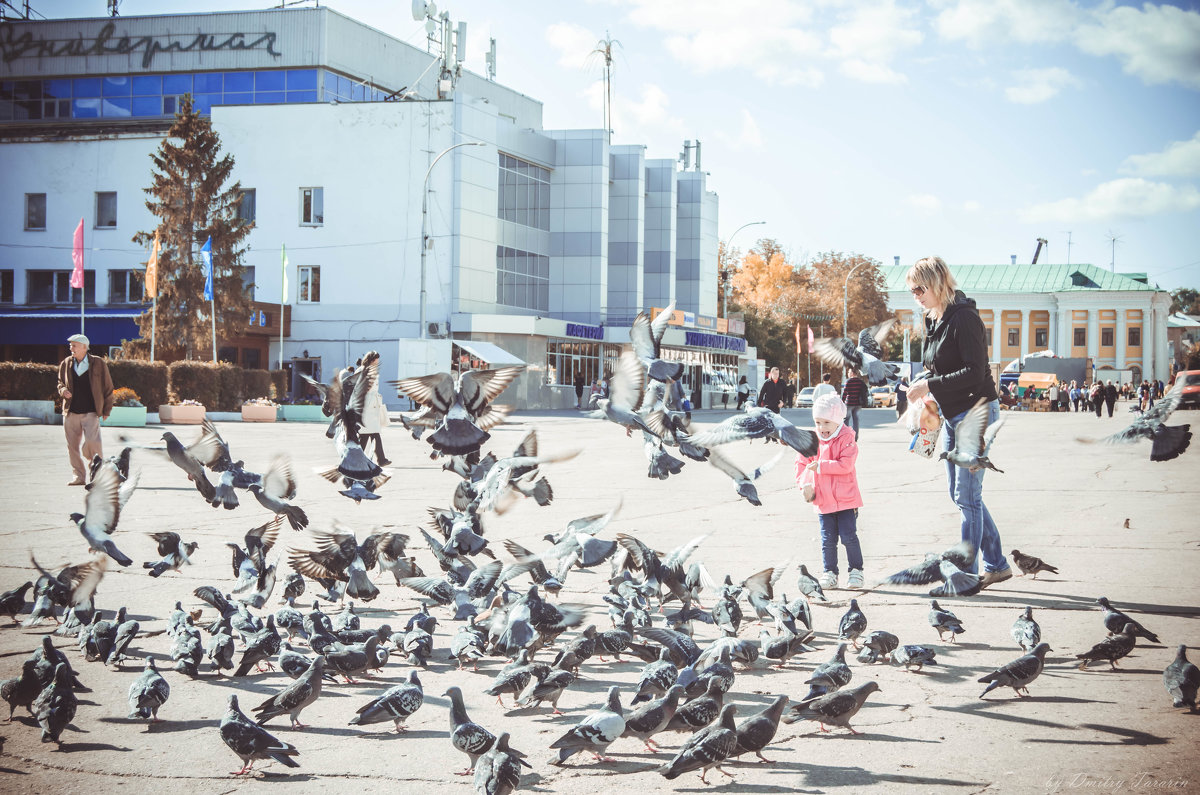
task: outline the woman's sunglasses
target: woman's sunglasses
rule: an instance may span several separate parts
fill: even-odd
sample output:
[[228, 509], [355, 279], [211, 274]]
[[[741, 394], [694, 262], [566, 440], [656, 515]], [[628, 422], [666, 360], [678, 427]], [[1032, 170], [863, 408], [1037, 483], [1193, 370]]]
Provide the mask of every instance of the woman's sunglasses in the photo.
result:
[[909, 289], [912, 295], [919, 298], [921, 296], [925, 293], [926, 289], [924, 286], [917, 286]]

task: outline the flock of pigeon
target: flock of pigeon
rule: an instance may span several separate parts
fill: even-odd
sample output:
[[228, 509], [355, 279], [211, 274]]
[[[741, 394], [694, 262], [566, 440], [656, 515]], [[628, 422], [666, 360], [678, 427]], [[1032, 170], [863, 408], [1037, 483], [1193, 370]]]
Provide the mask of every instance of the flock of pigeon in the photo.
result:
[[[492, 429], [508, 412], [494, 401], [522, 370], [514, 367], [393, 381], [421, 409], [402, 418], [415, 439], [427, 433], [432, 455], [452, 477], [449, 507], [430, 508], [421, 555], [437, 576], [425, 573], [408, 534], [379, 530], [361, 539], [341, 523], [317, 529], [297, 501], [298, 482], [288, 456], [276, 455], [262, 475], [246, 469], [210, 422], [190, 446], [164, 432], [165, 453], [213, 508], [235, 510], [244, 491], [272, 518], [227, 544], [233, 557], [230, 582], [194, 589], [200, 610], [175, 602], [164, 633], [145, 633], [123, 606], [114, 614], [95, 605], [107, 567], [132, 565], [113, 534], [140, 480], [128, 446], [116, 458], [93, 460], [83, 513], [72, 514], [92, 557], [54, 573], [32, 560], [40, 576], [0, 595], [0, 612], [25, 627], [58, 623], [0, 689], [11, 714], [24, 707], [39, 725], [43, 742], [57, 742], [75, 716], [89, 661], [120, 668], [130, 661], [143, 668], [128, 687], [129, 718], [157, 722], [170, 713], [171, 676], [246, 678], [276, 667], [289, 682], [244, 714], [235, 693], [215, 729], [248, 774], [260, 760], [298, 768], [303, 748], [273, 736], [265, 724], [284, 717], [299, 731], [303, 712], [329, 688], [400, 665], [408, 668], [405, 680], [359, 705], [348, 725], [405, 728], [405, 721], [424, 706], [424, 679], [437, 675], [429, 662], [447, 660], [489, 679], [476, 691], [519, 708], [561, 715], [560, 698], [580, 680], [604, 677], [592, 660], [634, 658], [644, 663], [636, 686], [609, 686], [605, 700], [549, 745], [552, 766], [586, 753], [603, 764], [613, 743], [630, 737], [652, 754], [671, 744], [674, 753], [658, 770], [666, 779], [709, 771], [746, 755], [762, 762], [781, 725], [805, 721], [858, 733], [850, 723], [879, 684], [864, 673], [884, 662], [915, 672], [937, 664], [937, 647], [874, 628], [857, 600], [818, 633], [813, 606], [836, 607], [804, 565], [798, 567], [794, 600], [781, 591], [787, 563], [741, 578], [715, 577], [695, 557], [704, 535], [668, 551], [626, 532], [603, 538], [619, 509], [582, 517], [547, 535], [540, 551], [487, 535], [485, 520], [525, 498], [546, 506], [555, 498], [542, 467], [574, 457], [579, 450], [542, 453], [533, 430], [511, 454], [481, 453]], [[654, 320], [639, 314], [605, 397], [590, 416], [641, 434], [650, 478], [678, 476], [687, 460], [710, 462], [730, 477], [740, 498], [761, 505], [754, 483], [783, 453], [748, 473], [733, 464], [720, 448], [737, 441], [761, 439], [811, 456], [817, 452], [817, 436], [764, 409], [751, 408], [705, 430], [694, 429], [682, 406], [681, 365], [659, 356], [668, 310]], [[379, 356], [373, 351], [320, 387], [337, 464], [319, 473], [352, 501], [378, 500], [389, 476], [364, 450], [362, 419], [367, 397], [378, 385]], [[464, 755], [478, 793], [512, 793], [534, 762], [510, 738], [470, 719], [467, 704], [478, 695], [447, 687], [450, 747]], [[967, 628], [937, 600], [979, 593], [981, 579], [968, 571], [977, 551], [961, 544], [896, 573], [876, 586], [935, 584], [927, 620], [941, 642], [953, 643]], [[806, 693], [772, 695], [766, 707], [745, 716], [734, 702], [739, 671], [767, 665], [795, 670], [796, 658], [818, 652], [818, 635], [835, 639], [831, 657], [808, 671]], [[1023, 654], [979, 679], [985, 696], [1002, 687], [1027, 695], [1051, 650], [1028, 606], [1013, 623], [1012, 639]], [[1107, 661], [1114, 670], [1140, 637], [1157, 644], [1156, 635], [1100, 597], [1106, 636], [1078, 657], [1080, 668]], [[353, 604], [378, 598], [375, 569], [415, 596], [418, 607], [402, 623], [363, 627]], [[592, 607], [560, 601], [570, 572], [600, 567], [608, 574], [607, 621]], [[822, 345], [876, 379], [891, 375], [878, 357], [878, 328]], [[142, 564], [148, 576], [161, 579], [190, 564], [199, 544], [167, 531], [152, 534], [159, 558]], [[1182, 646], [1162, 676], [1174, 706], [1195, 708], [1200, 674]], [[996, 431], [977, 427], [975, 445], [948, 456], [961, 467], [991, 466], [986, 454]], [[1013, 563], [1025, 576], [1058, 571], [1042, 559], [1013, 550]], [[307, 608], [298, 607], [311, 581], [325, 591]], [[151, 655], [141, 645], [161, 634], [166, 641]], [[752, 620], [761, 627], [756, 639], [744, 630]], [[55, 640], [78, 649], [72, 659]], [[326, 614], [320, 600], [342, 605]], [[851, 648], [860, 666], [845, 661]]]

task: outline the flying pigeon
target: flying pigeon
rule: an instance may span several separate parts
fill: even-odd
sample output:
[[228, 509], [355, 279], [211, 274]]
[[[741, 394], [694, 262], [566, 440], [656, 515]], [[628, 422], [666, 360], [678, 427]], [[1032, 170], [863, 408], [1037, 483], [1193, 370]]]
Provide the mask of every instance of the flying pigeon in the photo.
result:
[[701, 781], [706, 784], [705, 775], [710, 768], [715, 768], [725, 776], [733, 778], [732, 774], [727, 773], [719, 766], [727, 759], [737, 754], [738, 743], [737, 728], [735, 721], [736, 705], [731, 704], [723, 706], [717, 722], [699, 731], [690, 738], [671, 761], [657, 770], [664, 778], [671, 780], [686, 772], [701, 770]]
[[628, 435], [635, 428], [640, 428], [643, 432], [657, 436], [649, 422], [656, 421], [649, 417], [644, 417], [637, 412], [643, 401], [645, 394], [645, 367], [632, 350], [626, 350], [621, 355], [610, 379], [610, 397], [597, 399], [596, 404], [597, 408], [585, 415], [590, 418], [610, 421], [625, 428]]
[[778, 454], [749, 473], [745, 472], [727, 458], [716, 448], [710, 450], [709, 462], [733, 480], [737, 494], [756, 507], [762, 505], [754, 482], [777, 464], [783, 453]]
[[878, 386], [899, 379], [899, 367], [883, 362], [884, 354], [881, 345], [896, 323], [896, 318], [890, 318], [859, 332], [857, 344], [851, 339], [843, 337], [821, 338], [814, 341], [812, 351], [825, 362], [835, 367], [846, 367], [861, 373], [871, 386]]
[[405, 720], [417, 711], [423, 705], [423, 689], [416, 670], [411, 670], [406, 682], [388, 689], [382, 694], [358, 709], [355, 717], [349, 721], [349, 725], [365, 725], [393, 721], [397, 734], [406, 731]]
[[989, 452], [996, 435], [1006, 420], [1002, 418], [988, 425], [989, 403], [986, 398], [981, 398], [979, 402], [966, 414], [955, 429], [955, 449], [943, 452], [939, 456], [939, 460], [946, 460], [971, 472], [976, 472], [984, 468], [1003, 473], [1003, 471], [994, 466], [988, 457]]
[[129, 717], [148, 719], [152, 722], [161, 722], [156, 713], [166, 702], [170, 694], [170, 686], [166, 680], [156, 669], [153, 658], [148, 656], [146, 660], [146, 666], [142, 674], [129, 686], [128, 699], [131, 711]]
[[990, 683], [980, 696], [981, 699], [994, 689], [1001, 687], [1012, 687], [1019, 697], [1024, 693], [1028, 696], [1028, 687], [1040, 674], [1044, 666], [1046, 653], [1051, 650], [1047, 643], [1039, 643], [1027, 654], [978, 679], [982, 683]]
[[151, 577], [158, 577], [168, 571], [177, 571], [185, 564], [191, 565], [190, 557], [198, 547], [198, 542], [183, 542], [178, 533], [168, 531], [149, 534], [157, 545], [157, 551], [161, 558], [158, 562], [143, 562], [143, 568], [148, 569]]
[[[407, 395], [416, 403], [434, 410], [442, 415], [436, 430], [426, 438], [432, 448], [445, 455], [464, 455], [477, 450], [491, 436], [481, 422], [492, 403], [524, 369], [524, 364], [488, 370], [465, 371], [458, 374], [440, 373], [390, 382], [399, 392]], [[492, 424], [498, 423], [504, 416], [499, 416]]]
[[377, 565], [376, 545], [379, 540], [379, 535], [370, 535], [360, 545], [353, 530], [335, 521], [331, 530], [315, 530], [310, 527], [309, 532], [316, 549], [312, 551], [293, 550], [288, 559], [293, 569], [306, 576], [318, 580], [334, 580], [346, 583], [345, 596], [368, 602], [379, 596], [379, 591], [371, 581], [367, 573]]
[[263, 474], [260, 482], [252, 483], [248, 488], [262, 506], [277, 516], [285, 516], [294, 530], [303, 530], [308, 524], [308, 517], [300, 507], [289, 502], [296, 496], [297, 482], [291, 464], [290, 458], [285, 455], [278, 455], [273, 460], [267, 471]]
[[[1126, 444], [1135, 442], [1141, 439], [1150, 439], [1152, 443], [1150, 454], [1150, 461], [1167, 461], [1178, 457], [1189, 447], [1192, 436], [1189, 424], [1168, 427], [1165, 422], [1179, 405], [1183, 395], [1183, 379], [1178, 379], [1176, 385], [1152, 407], [1137, 417], [1131, 425], [1118, 433], [1102, 439], [1106, 444]], [[1080, 439], [1085, 442], [1093, 440]]]
[[646, 370], [647, 378], [658, 382], [677, 381], [683, 375], [684, 366], [682, 362], [660, 359], [662, 338], [669, 323], [674, 314], [674, 305], [673, 301], [652, 320], [644, 311], [638, 313], [631, 326], [629, 335], [634, 353]]
[[1095, 645], [1086, 652], [1075, 656], [1082, 661], [1079, 665], [1080, 670], [1087, 670], [1088, 664], [1102, 660], [1109, 661], [1111, 670], [1115, 670], [1117, 666], [1116, 661], [1128, 655], [1135, 646], [1137, 634], [1135, 624], [1127, 623], [1121, 632], [1106, 638]]
[[258, 725], [252, 722], [240, 711], [237, 695], [229, 695], [228, 700], [228, 709], [219, 724], [220, 735], [225, 744], [243, 761], [243, 768], [232, 775], [242, 775], [250, 772], [255, 761], [263, 759], [271, 759], [289, 767], [300, 767], [293, 759], [299, 752], [293, 745], [280, 741]]
[[1023, 554], [1018, 550], [1014, 549], [1010, 554], [1015, 564], [1021, 571], [1023, 576], [1032, 574], [1035, 580], [1039, 572], [1046, 571], [1057, 574], [1059, 569], [1046, 563], [1041, 559], [1037, 557]]
[[1195, 711], [1197, 707], [1197, 693], [1200, 686], [1200, 668], [1188, 661], [1186, 654], [1186, 645], [1180, 644], [1175, 658], [1171, 664], [1167, 666], [1163, 673], [1163, 682], [1167, 692], [1172, 696], [1173, 706], [1177, 708], [1187, 706]]
[[785, 444], [805, 456], [815, 456], [818, 451], [818, 438], [815, 432], [797, 427], [780, 415], [764, 407], [753, 407], [727, 418], [714, 427], [686, 437], [692, 444], [709, 448], [747, 439], [767, 439]]
[[164, 432], [161, 437], [166, 444], [167, 455], [172, 462], [186, 473], [206, 501], [211, 503], [216, 497], [216, 489], [207, 476], [202, 459], [209, 461], [217, 460], [218, 450], [218, 438], [209, 433], [208, 428], [213, 426], [209, 423], [202, 432], [200, 437], [190, 447], [185, 447], [171, 431]]
[[1105, 611], [1103, 622], [1110, 634], [1119, 633], [1127, 624], [1132, 626], [1134, 635], [1148, 640], [1152, 643], [1159, 643], [1159, 637], [1148, 630], [1141, 624], [1120, 611], [1112, 607], [1107, 597], [1100, 597], [1097, 602]]
[[[34, 592], [39, 593], [39, 602], [44, 597], [54, 604], [65, 607], [83, 605], [91, 600], [106, 571], [108, 557], [97, 555], [85, 562], [64, 567], [56, 576], [41, 567], [31, 553], [31, 563], [41, 574]], [[32, 616], [23, 624], [26, 628], [40, 622]]]
[[793, 723], [802, 719], [819, 721], [821, 732], [828, 732], [826, 724], [845, 727], [853, 734], [861, 734], [850, 726], [850, 721], [857, 713], [869, 695], [879, 690], [877, 681], [871, 680], [852, 688], [829, 693], [793, 706], [788, 714], [783, 717], [784, 723]]
[[955, 642], [955, 637], [959, 634], [963, 634], [965, 630], [960, 620], [952, 612], [942, 609], [935, 598], [931, 603], [931, 608], [929, 612], [929, 623], [938, 631], [939, 639], [944, 639], [944, 632], [951, 632], [951, 643]]
[[101, 467], [91, 490], [87, 491], [85, 498], [85, 514], [74, 513], [69, 517], [78, 526], [83, 537], [88, 541], [90, 549], [99, 552], [104, 552], [122, 566], [130, 566], [133, 561], [121, 552], [114, 543], [111, 536], [118, 522], [120, 510], [118, 496], [120, 485], [118, 472], [115, 467]]
[[1041, 641], [1041, 629], [1032, 616], [1032, 607], [1027, 606], [1012, 626], [1011, 633], [1014, 640], [1023, 649], [1028, 653]]

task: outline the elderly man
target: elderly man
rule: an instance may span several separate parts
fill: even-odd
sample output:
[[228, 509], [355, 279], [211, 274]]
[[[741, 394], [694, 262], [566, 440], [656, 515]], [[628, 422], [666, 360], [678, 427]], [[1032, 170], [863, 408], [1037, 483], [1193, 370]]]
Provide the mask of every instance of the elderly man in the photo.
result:
[[105, 360], [88, 352], [90, 341], [80, 333], [68, 338], [71, 354], [59, 364], [57, 390], [63, 401], [64, 426], [71, 466], [75, 476], [68, 486], [85, 485], [86, 463], [95, 455], [103, 455], [100, 432], [100, 418], [107, 419], [113, 406], [113, 385]]

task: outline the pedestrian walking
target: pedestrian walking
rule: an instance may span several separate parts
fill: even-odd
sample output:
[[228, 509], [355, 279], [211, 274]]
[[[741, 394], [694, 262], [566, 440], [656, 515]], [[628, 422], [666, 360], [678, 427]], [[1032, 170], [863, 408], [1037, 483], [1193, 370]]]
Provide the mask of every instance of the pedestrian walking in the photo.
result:
[[1097, 380], [1093, 384], [1090, 393], [1090, 398], [1096, 417], [1101, 418], [1103, 407], [1105, 400], [1105, 387], [1102, 381]]
[[68, 485], [77, 486], [85, 484], [86, 465], [94, 455], [103, 455], [99, 424], [101, 419], [107, 419], [113, 407], [113, 385], [105, 359], [89, 353], [90, 341], [84, 334], [77, 334], [67, 338], [71, 353], [58, 365], [57, 390], [62, 400], [63, 423], [70, 463], [74, 476]]
[[1104, 402], [1107, 409], [1108, 417], [1112, 417], [1115, 404], [1117, 399], [1118, 391], [1111, 378], [1104, 389]]
[[583, 373], [581, 369], [575, 371], [573, 384], [576, 397], [576, 401], [575, 408], [579, 409], [582, 408], [582, 398], [585, 385], [585, 381]]
[[846, 407], [845, 423], [854, 430], [855, 441], [858, 441], [860, 423], [859, 418], [860, 409], [866, 405], [868, 393], [866, 384], [853, 368], [848, 368], [848, 376], [844, 384], [841, 398]]
[[392, 463], [385, 455], [382, 443], [381, 429], [390, 424], [390, 418], [376, 382], [365, 396], [361, 421], [360, 444], [366, 452], [368, 440], [373, 443], [373, 453], [380, 468]]
[[746, 375], [740, 377], [737, 388], [737, 397], [736, 410], [741, 411], [744, 405], [748, 399], [750, 394], [750, 389]]
[[838, 394], [836, 389], [831, 382], [832, 377], [831, 373], [824, 373], [822, 376], [822, 382], [815, 387], [813, 392], [812, 399], [814, 406], [817, 399], [826, 394]]
[[1081, 391], [1078, 386], [1076, 381], [1072, 380], [1070, 385], [1069, 396], [1075, 412], [1078, 413], [1080, 410], [1080, 405]]
[[768, 380], [763, 385], [758, 396], [758, 405], [768, 408], [775, 413], [779, 414], [784, 400], [784, 384], [780, 382], [780, 368], [777, 366], [770, 368]]
[[1053, 381], [1048, 389], [1049, 409], [1052, 412], [1058, 412], [1058, 406], [1059, 386], [1057, 381]]

